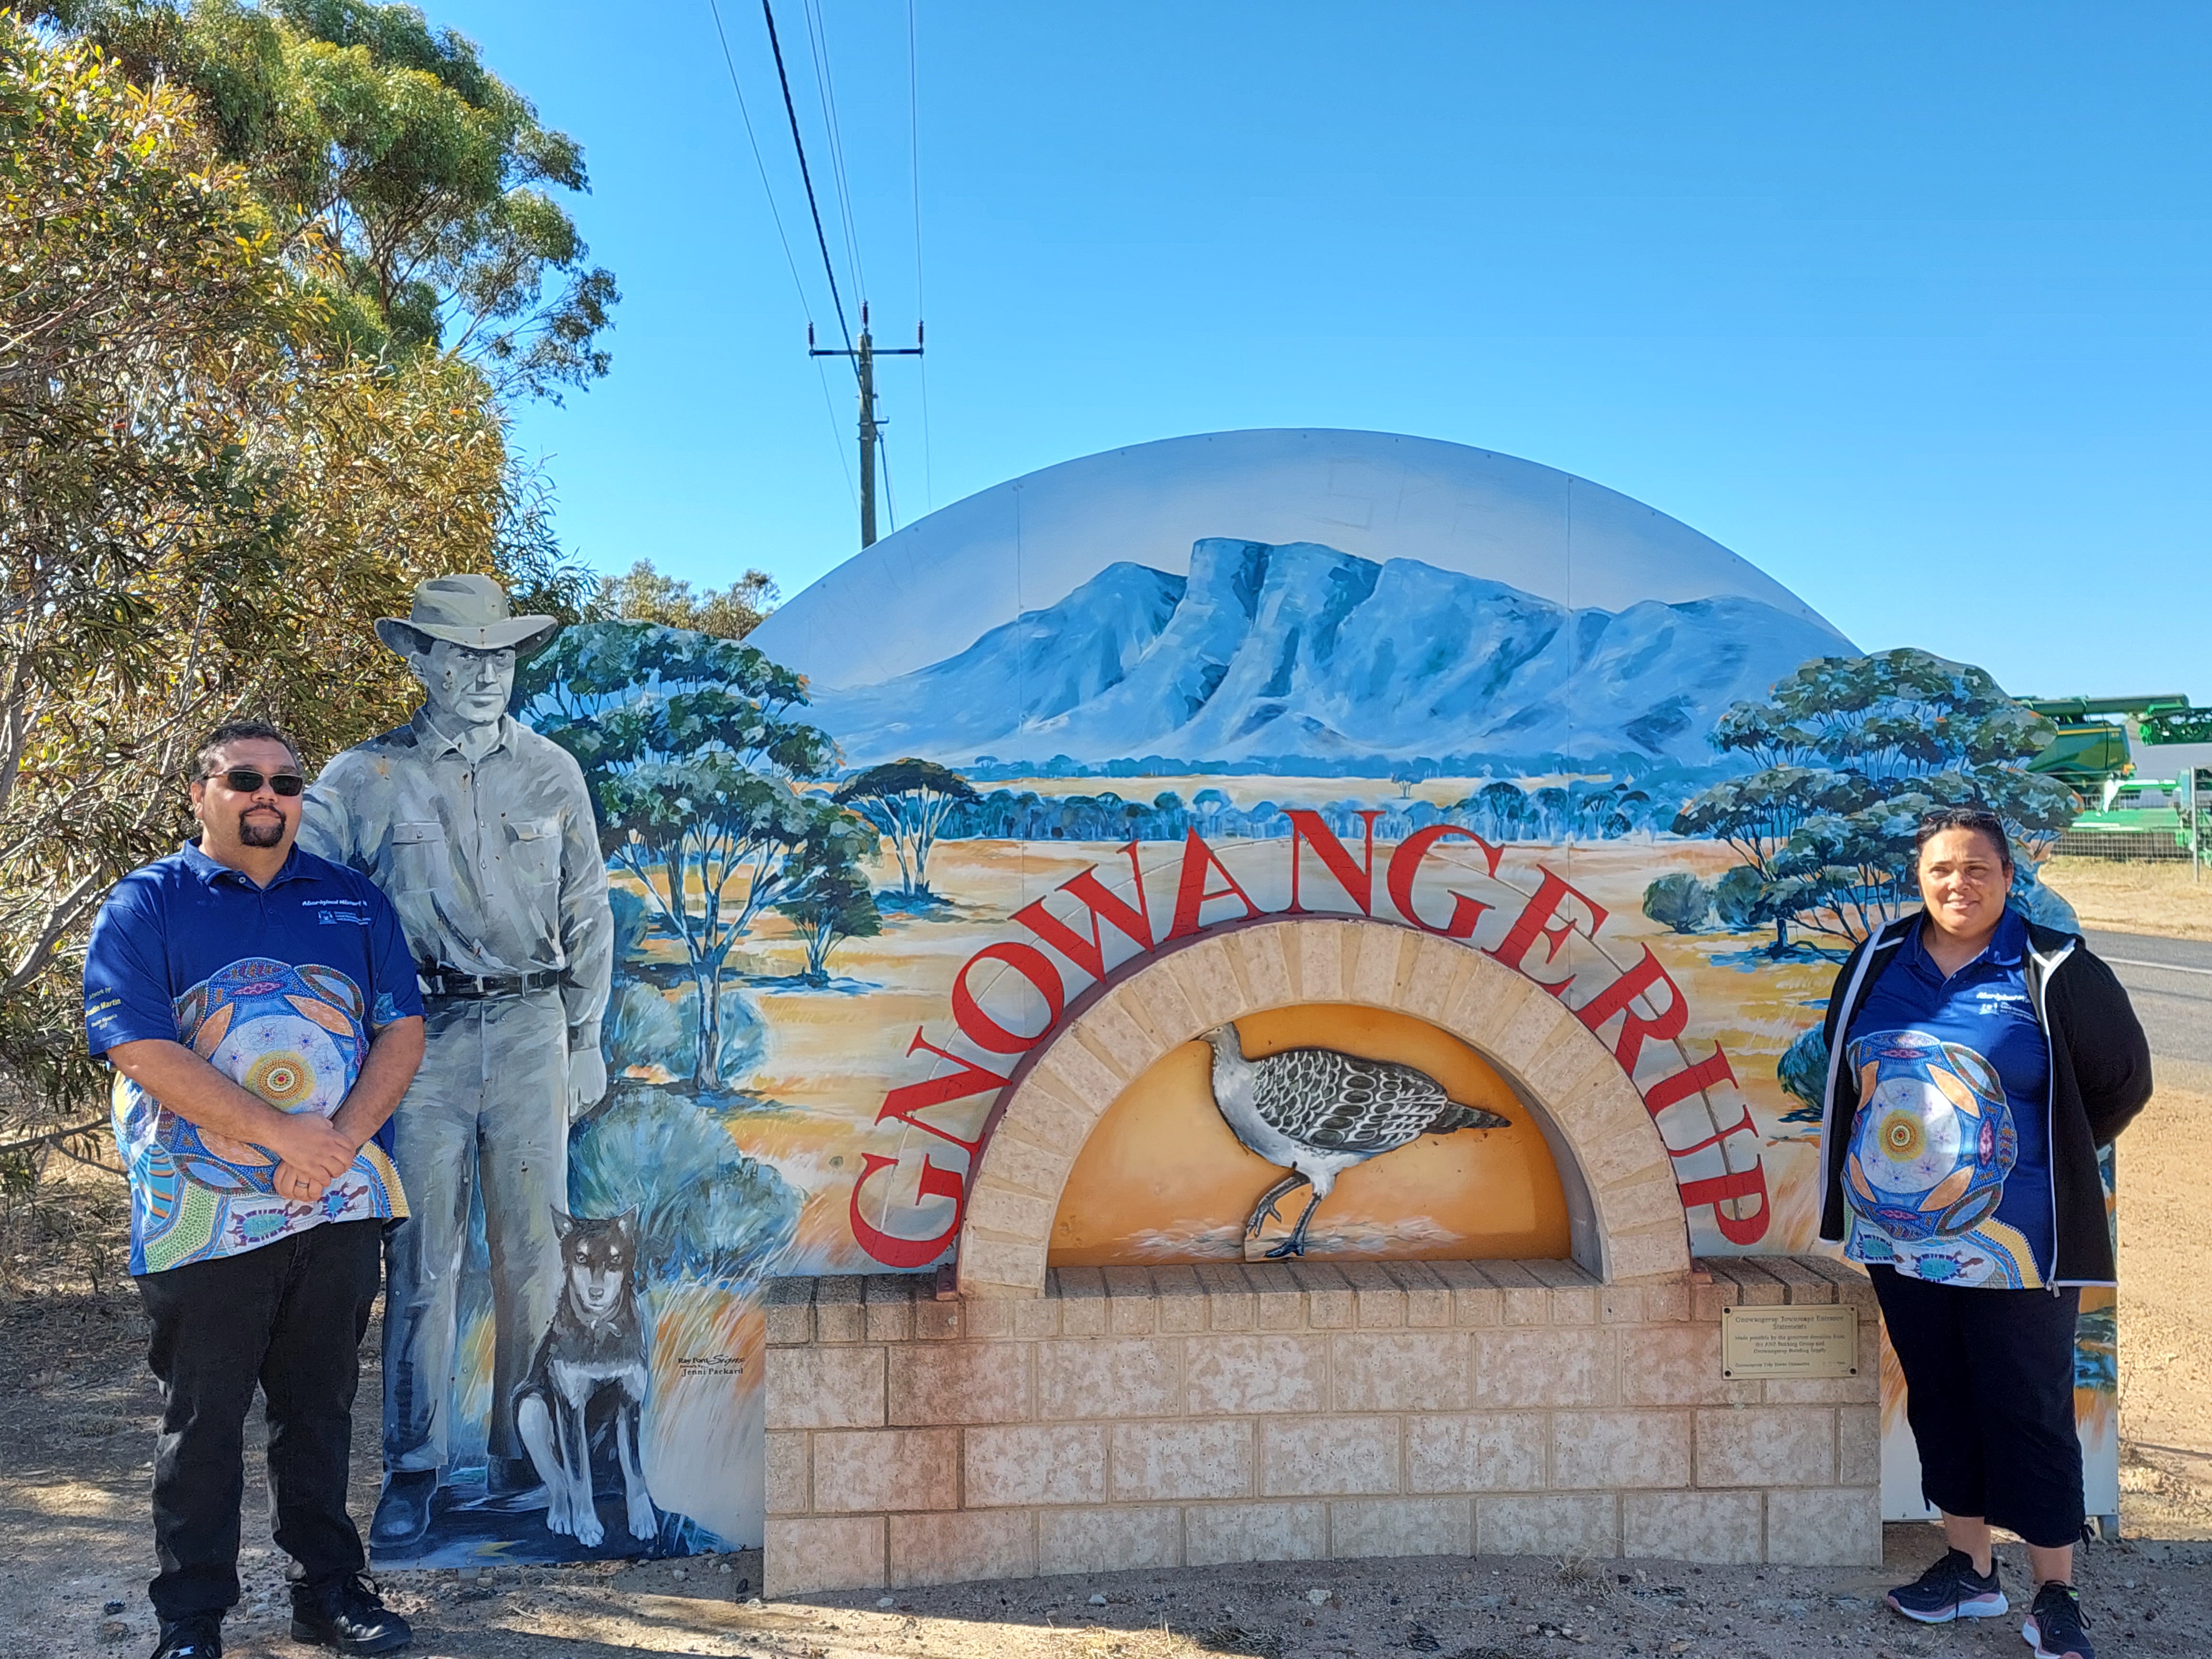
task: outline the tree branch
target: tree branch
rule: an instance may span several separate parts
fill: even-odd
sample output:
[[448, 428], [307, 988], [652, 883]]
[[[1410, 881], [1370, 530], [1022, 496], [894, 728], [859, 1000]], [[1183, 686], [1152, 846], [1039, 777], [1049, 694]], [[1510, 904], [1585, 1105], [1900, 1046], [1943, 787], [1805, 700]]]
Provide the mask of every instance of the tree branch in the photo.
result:
[[49, 1145], [67, 1152], [61, 1145], [64, 1139], [112, 1127], [111, 1118], [104, 1116], [77, 1124], [0, 1143], [0, 1156]]

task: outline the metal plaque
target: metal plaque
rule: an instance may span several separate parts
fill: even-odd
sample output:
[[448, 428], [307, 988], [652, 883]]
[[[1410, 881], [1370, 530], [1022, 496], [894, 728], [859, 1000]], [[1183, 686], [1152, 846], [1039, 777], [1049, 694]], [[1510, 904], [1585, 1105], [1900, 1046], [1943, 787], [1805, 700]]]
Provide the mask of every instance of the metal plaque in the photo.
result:
[[1775, 1306], [1728, 1305], [1722, 1309], [1722, 1366], [1723, 1377], [1733, 1379], [1785, 1378], [1838, 1378], [1857, 1375], [1857, 1310], [1839, 1304]]

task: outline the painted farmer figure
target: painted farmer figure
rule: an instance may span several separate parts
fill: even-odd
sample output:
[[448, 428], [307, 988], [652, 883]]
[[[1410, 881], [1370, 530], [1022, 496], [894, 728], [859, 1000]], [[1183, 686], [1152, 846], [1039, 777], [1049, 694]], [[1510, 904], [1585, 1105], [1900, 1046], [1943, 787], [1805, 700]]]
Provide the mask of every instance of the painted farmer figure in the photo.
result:
[[422, 583], [407, 619], [380, 618], [376, 631], [423, 684], [425, 703], [409, 723], [335, 757], [308, 793], [301, 845], [374, 878], [396, 907], [421, 980], [427, 1021], [425, 1060], [399, 1112], [396, 1160], [414, 1212], [390, 1243], [384, 1355], [386, 1486], [370, 1529], [373, 1547], [402, 1554], [423, 1537], [453, 1438], [459, 1297], [472, 1191], [480, 1192], [489, 1249], [495, 1345], [488, 1448], [487, 1494], [520, 1499], [539, 1483], [514, 1425], [514, 1395], [555, 1313], [562, 1268], [553, 1213], [567, 1210], [567, 1139], [571, 1121], [605, 1092], [599, 1027], [611, 983], [612, 933], [607, 880], [586, 781], [571, 756], [507, 714], [517, 653], [544, 643], [559, 624], [549, 616], [512, 616], [505, 591], [486, 577], [453, 574]]

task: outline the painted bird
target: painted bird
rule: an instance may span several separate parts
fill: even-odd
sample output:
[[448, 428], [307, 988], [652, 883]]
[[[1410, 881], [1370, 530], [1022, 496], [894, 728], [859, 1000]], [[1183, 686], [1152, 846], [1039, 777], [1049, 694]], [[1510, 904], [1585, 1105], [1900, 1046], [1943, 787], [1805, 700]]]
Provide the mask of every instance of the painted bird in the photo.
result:
[[1431, 1133], [1508, 1127], [1512, 1120], [1490, 1111], [1451, 1102], [1443, 1085], [1413, 1066], [1315, 1048], [1289, 1048], [1255, 1060], [1245, 1058], [1234, 1023], [1212, 1028], [1201, 1036], [1212, 1049], [1212, 1083], [1216, 1106], [1240, 1142], [1255, 1154], [1291, 1171], [1260, 1197], [1247, 1224], [1246, 1237], [1255, 1237], [1280, 1200], [1303, 1182], [1311, 1185], [1312, 1195], [1288, 1238], [1266, 1253], [1268, 1257], [1303, 1256], [1308, 1224], [1319, 1203], [1329, 1195], [1340, 1172]]

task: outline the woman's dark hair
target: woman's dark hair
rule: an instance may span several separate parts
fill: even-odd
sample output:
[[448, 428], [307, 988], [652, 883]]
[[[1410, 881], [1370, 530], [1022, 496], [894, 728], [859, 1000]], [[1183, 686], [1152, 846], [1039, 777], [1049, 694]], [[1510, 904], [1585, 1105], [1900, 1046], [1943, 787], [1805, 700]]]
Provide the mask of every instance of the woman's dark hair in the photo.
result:
[[1913, 838], [1916, 866], [1928, 842], [1939, 835], [1954, 830], [1977, 832], [1990, 840], [1996, 850], [2002, 868], [2009, 875], [2014, 869], [2014, 857], [2004, 824], [1997, 815], [1984, 807], [1958, 806], [1936, 809], [1921, 817]]

